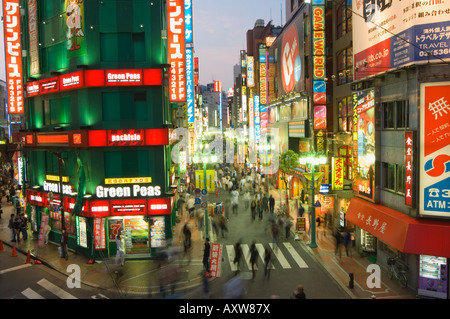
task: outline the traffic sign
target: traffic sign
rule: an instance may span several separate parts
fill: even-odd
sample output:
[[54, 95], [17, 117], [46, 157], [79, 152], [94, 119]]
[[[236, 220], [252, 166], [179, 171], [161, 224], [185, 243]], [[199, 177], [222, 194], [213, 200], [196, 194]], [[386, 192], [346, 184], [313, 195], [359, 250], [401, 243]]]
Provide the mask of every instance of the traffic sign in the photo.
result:
[[200, 194], [200, 189], [198, 188], [195, 189], [195, 194]]
[[201, 200], [200, 197], [196, 197], [198, 198], [195, 198], [195, 204], [201, 204]]
[[206, 202], [202, 202], [201, 207], [201, 208], [206, 209], [207, 207], [207, 203]]
[[314, 205], [316, 207], [321, 207], [321, 204], [318, 199]]
[[206, 189], [202, 189], [201, 192], [202, 195], [206, 195], [207, 194], [207, 190]]

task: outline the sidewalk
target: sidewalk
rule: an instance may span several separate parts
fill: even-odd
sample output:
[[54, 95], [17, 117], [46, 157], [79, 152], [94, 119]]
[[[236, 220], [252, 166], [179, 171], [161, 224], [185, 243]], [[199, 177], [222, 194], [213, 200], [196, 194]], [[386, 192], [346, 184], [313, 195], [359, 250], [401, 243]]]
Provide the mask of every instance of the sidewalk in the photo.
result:
[[[11, 249], [15, 245], [17, 254], [27, 255], [29, 250], [33, 267], [49, 267], [67, 276], [71, 275], [73, 271], [67, 271], [69, 265], [75, 264], [80, 267], [82, 284], [109, 291], [114, 294], [116, 298], [159, 298], [163, 296], [160, 292], [158, 261], [151, 259], [132, 260], [126, 258], [124, 267], [116, 266], [114, 257], [98, 260], [89, 265], [89, 258], [68, 249], [68, 260], [59, 257], [58, 248], [59, 244], [50, 242], [43, 247], [38, 247], [38, 240], [33, 238], [32, 232], [28, 230], [28, 241], [20, 240], [20, 243], [12, 243], [10, 239], [10, 231], [8, 224], [10, 216], [14, 211], [12, 204], [8, 204], [3, 200], [2, 205], [3, 213], [0, 222], [0, 238], [6, 251], [0, 253], [0, 258], [11, 258]], [[190, 264], [177, 267], [179, 275], [179, 280], [176, 284], [175, 292], [180, 292], [201, 285], [201, 279], [203, 248], [203, 242], [200, 237], [201, 233], [191, 226], [193, 251]], [[181, 222], [176, 224], [174, 231], [174, 242], [178, 244], [177, 240], [181, 239], [182, 229], [184, 222], [184, 217]], [[38, 264], [34, 261], [39, 260], [42, 264]], [[177, 261], [173, 264], [179, 265]]]
[[[323, 265], [328, 272], [347, 292], [353, 299], [367, 299], [371, 298], [384, 299], [416, 299], [414, 290], [408, 288], [404, 289], [399, 286], [397, 282], [389, 279], [387, 273], [381, 270], [381, 288], [369, 288], [366, 282], [371, 273], [365, 271], [372, 262], [368, 258], [360, 255], [357, 251], [352, 248], [348, 257], [346, 256], [345, 247], [341, 248], [342, 256], [335, 255], [335, 243], [332, 231], [321, 223], [321, 226], [316, 227], [316, 240], [317, 248], [309, 248], [310, 236], [308, 233], [310, 227], [309, 223], [310, 207], [304, 205], [305, 211], [303, 217], [306, 217], [306, 227], [307, 231], [300, 239], [300, 243], [310, 255]], [[280, 204], [280, 191], [276, 189], [271, 189], [270, 194], [274, 197], [276, 202], [275, 209]], [[297, 216], [297, 212], [291, 202], [290, 216], [296, 221]], [[350, 273], [354, 273], [354, 289], [349, 288]], [[285, 196], [282, 190], [281, 196]]]

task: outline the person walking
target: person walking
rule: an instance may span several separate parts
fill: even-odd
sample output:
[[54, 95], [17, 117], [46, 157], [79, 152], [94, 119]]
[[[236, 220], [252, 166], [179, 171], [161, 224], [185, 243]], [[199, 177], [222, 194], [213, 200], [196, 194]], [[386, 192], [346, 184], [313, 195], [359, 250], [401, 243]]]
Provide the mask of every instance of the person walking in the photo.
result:
[[51, 226], [47, 223], [45, 230], [45, 237], [44, 244], [48, 244], [50, 231], [51, 231]]
[[28, 226], [28, 220], [24, 212], [23, 214], [22, 212], [21, 217], [21, 221], [20, 232], [21, 230], [23, 240], [27, 240], [28, 238], [28, 232], [27, 234]]
[[256, 208], [257, 204], [256, 202], [256, 198], [254, 198], [251, 202], [251, 207], [250, 205], [251, 211], [252, 221], [256, 220], [255, 219], [256, 213]]
[[351, 237], [350, 232], [346, 232], [344, 240], [345, 247], [346, 253], [346, 257], [351, 256]]
[[285, 216], [284, 221], [285, 233], [286, 239], [288, 239], [290, 234], [290, 230], [292, 226], [292, 221], [291, 223], [290, 217], [288, 213], [286, 213]]
[[253, 241], [250, 248], [249, 253], [250, 256], [249, 257], [251, 265], [252, 271], [252, 279], [254, 279], [256, 274], [257, 260], [258, 256], [258, 252], [257, 250], [255, 241]]
[[259, 221], [262, 221], [263, 217], [263, 207], [262, 202], [260, 199], [257, 204], [257, 209], [258, 213]]
[[266, 213], [267, 213], [267, 212], [269, 208], [268, 209], [268, 204], [269, 202], [267, 197], [266, 196], [262, 196], [262, 204], [263, 212]]
[[119, 262], [120, 259], [120, 264], [123, 268], [124, 264], [124, 257], [125, 257], [123, 244], [120, 233], [119, 235], [118, 233], [115, 238], [117, 249], [115, 260], [116, 266]]
[[183, 227], [183, 231], [184, 239], [183, 243], [184, 247], [184, 257], [188, 256], [188, 265], [191, 261], [191, 250], [192, 246], [191, 239], [191, 232], [186, 222], [185, 225]]
[[206, 237], [204, 245], [203, 263], [206, 272], [209, 272], [210, 265], [209, 263], [211, 246], [210, 245], [210, 239]]
[[64, 259], [68, 260], [67, 246], [68, 240], [68, 234], [65, 228], [63, 228], [60, 240], [61, 247], [62, 251], [62, 255], [61, 258], [66, 258]]
[[238, 213], [239, 195], [239, 191], [238, 193], [237, 189], [233, 189], [230, 194], [231, 194], [231, 199], [232, 211], [233, 215], [237, 215]]
[[20, 216], [16, 216], [14, 220], [13, 226], [14, 230], [14, 238], [13, 242], [20, 242], [20, 238], [21, 222]]
[[233, 261], [234, 263], [237, 267], [236, 274], [239, 273], [240, 269], [241, 262], [242, 256], [243, 252], [242, 254], [241, 240], [240, 240], [235, 244], [234, 248], [235, 252], [235, 256]]
[[10, 230], [10, 236], [11, 242], [15, 242], [15, 237], [16, 239], [14, 225], [15, 221], [14, 214], [11, 214], [10, 217], [9, 224], [8, 222], [8, 227]]
[[264, 259], [265, 268], [264, 273], [264, 280], [267, 276], [267, 279], [270, 279], [270, 271], [272, 259], [272, 254], [270, 249], [267, 245], [265, 246]]
[[335, 241], [335, 255], [338, 255], [339, 253], [339, 258], [341, 258], [341, 242], [342, 244], [341, 235], [336, 229], [334, 233]]
[[300, 285], [297, 285], [296, 289], [292, 292], [291, 299], [306, 299], [306, 296], [304, 292], [304, 289], [303, 285], [299, 284]]
[[278, 223], [277, 223], [274, 221], [272, 221], [272, 226], [271, 231], [274, 248], [276, 250], [278, 250], [279, 232], [279, 228]]
[[273, 198], [272, 193], [269, 198], [269, 206], [270, 212], [274, 212], [275, 203], [275, 199]]

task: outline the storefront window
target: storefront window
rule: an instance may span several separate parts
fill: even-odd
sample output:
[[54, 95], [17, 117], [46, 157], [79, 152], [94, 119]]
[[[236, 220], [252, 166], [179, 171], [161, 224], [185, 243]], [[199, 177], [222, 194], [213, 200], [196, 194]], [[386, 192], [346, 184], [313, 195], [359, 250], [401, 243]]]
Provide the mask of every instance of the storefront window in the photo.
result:
[[339, 131], [342, 132], [352, 132], [353, 128], [353, 107], [351, 101], [351, 97], [346, 97], [339, 100], [338, 101], [338, 111], [339, 127]]
[[337, 39], [341, 38], [344, 35], [351, 32], [352, 30], [352, 1], [350, 0], [345, 0], [338, 6], [337, 11]]
[[[67, 212], [65, 212], [65, 228], [69, 235], [75, 235], [76, 233], [76, 227], [75, 218], [71, 213]], [[49, 223], [52, 229], [53, 230], [57, 230], [61, 231], [61, 214], [58, 208], [57, 211], [50, 211], [50, 216]]]

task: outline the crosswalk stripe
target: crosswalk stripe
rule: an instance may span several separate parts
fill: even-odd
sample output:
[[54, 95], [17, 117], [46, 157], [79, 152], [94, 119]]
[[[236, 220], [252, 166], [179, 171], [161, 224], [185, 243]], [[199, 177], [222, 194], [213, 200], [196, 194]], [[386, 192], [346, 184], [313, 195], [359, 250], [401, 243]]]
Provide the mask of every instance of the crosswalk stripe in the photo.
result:
[[233, 263], [234, 257], [234, 246], [232, 245], [226, 245], [227, 254], [230, 265], [232, 271], [236, 271], [237, 270], [237, 266]]
[[23, 295], [29, 299], [45, 299], [45, 298], [31, 289], [29, 288], [28, 288], [23, 291], [22, 292]]
[[78, 298], [74, 296], [45, 279], [42, 279], [38, 282], [37, 282], [39, 285], [56, 295], [62, 299], [78, 299]]
[[[250, 260], [250, 253], [249, 246], [246, 244], [242, 244], [244, 245], [241, 245], [243, 251], [244, 257], [245, 255], [245, 260], [250, 271], [252, 268]], [[258, 268], [256, 264], [255, 265], [255, 270], [258, 270]]]
[[284, 256], [281, 252], [279, 247], [274, 247], [273, 243], [269, 243], [269, 245], [280, 263], [284, 269], [290, 269], [291, 267], [290, 265]]
[[28, 263], [25, 264], [17, 266], [2, 270], [0, 270], [0, 275], [3, 274], [14, 271], [29, 267], [32, 265]]
[[284, 246], [286, 247], [293, 258], [299, 266], [301, 268], [308, 268], [308, 266], [291, 244], [292, 243], [286, 242], [284, 242]]
[[[264, 265], [264, 260], [265, 250], [263, 246], [263, 245], [258, 243], [257, 245], [256, 243], [256, 247], [258, 251], [260, 257]], [[269, 268], [274, 269], [274, 267], [272, 262]]]

